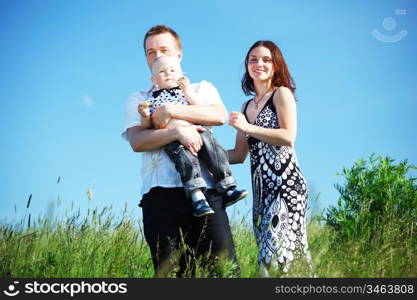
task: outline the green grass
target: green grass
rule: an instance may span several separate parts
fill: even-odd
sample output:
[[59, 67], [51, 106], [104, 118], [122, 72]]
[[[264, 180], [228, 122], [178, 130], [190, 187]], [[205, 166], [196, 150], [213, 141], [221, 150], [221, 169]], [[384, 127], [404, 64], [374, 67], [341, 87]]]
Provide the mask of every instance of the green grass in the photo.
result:
[[[337, 205], [327, 208], [327, 214], [311, 218], [307, 226], [308, 240], [313, 261], [313, 271], [308, 267], [303, 259], [296, 260], [287, 274], [275, 273], [274, 277], [402, 277], [417, 277], [417, 179], [408, 175], [417, 168], [408, 164], [407, 160], [396, 163], [392, 158], [372, 155], [368, 160], [360, 159], [350, 168], [343, 168], [344, 185], [335, 185], [340, 194]], [[75, 215], [54, 218], [54, 204], [49, 207], [45, 216], [31, 221], [31, 214], [27, 215], [31, 199], [30, 195], [26, 207], [26, 212], [20, 223], [8, 225], [0, 223], [0, 277], [75, 277], [117, 277], [144, 278], [153, 276], [153, 268], [150, 253], [141, 230], [142, 222], [127, 215], [127, 205], [119, 218], [115, 218], [111, 208], [88, 210], [87, 216], [81, 217], [79, 213]], [[232, 218], [232, 230], [242, 277], [246, 278], [259, 277], [257, 266], [258, 251], [251, 226], [246, 220], [248, 216], [239, 216], [239, 212], [233, 211]], [[234, 264], [220, 257], [215, 272], [211, 272], [213, 265], [207, 264], [207, 268], [198, 263], [194, 277], [234, 277]], [[58, 196], [57, 205], [61, 202]], [[182, 251], [188, 250], [183, 246]], [[191, 272], [185, 274], [191, 276]]]
[[[0, 277], [49, 277], [53, 278], [68, 277], [119, 277], [140, 278], [153, 277], [153, 269], [149, 251], [141, 230], [141, 221], [126, 216], [116, 219], [107, 207], [100, 211], [94, 210], [85, 217], [73, 216], [51, 221], [50, 218], [39, 218], [28, 225], [28, 217], [18, 225], [0, 225]], [[316, 217], [308, 223], [308, 238], [314, 265], [314, 276], [319, 277], [417, 277], [417, 241], [415, 229], [412, 225], [408, 228], [409, 232], [400, 229], [394, 221], [389, 221], [385, 224], [379, 224], [383, 230], [376, 230], [376, 234], [369, 243], [368, 238], [356, 237], [350, 240], [340, 239], [336, 231]], [[242, 277], [258, 277], [257, 268], [257, 248], [251, 226], [243, 221], [232, 223], [232, 229]], [[286, 277], [312, 277], [301, 260], [293, 265]], [[233, 267], [230, 262], [225, 262], [220, 266], [219, 277], [231, 277]], [[208, 277], [206, 270], [197, 267], [196, 277]]]

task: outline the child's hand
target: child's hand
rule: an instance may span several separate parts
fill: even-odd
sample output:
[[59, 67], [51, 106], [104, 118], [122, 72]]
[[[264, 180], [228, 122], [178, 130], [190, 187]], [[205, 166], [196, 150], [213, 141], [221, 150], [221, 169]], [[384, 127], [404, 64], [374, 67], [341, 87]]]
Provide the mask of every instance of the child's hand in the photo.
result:
[[141, 116], [146, 118], [150, 116], [149, 103], [150, 102], [145, 101], [140, 103], [139, 103], [138, 107], [138, 111]]
[[179, 86], [183, 92], [187, 92], [189, 90], [190, 86], [190, 82], [188, 78], [189, 77], [184, 76], [180, 78], [179, 78], [177, 82], [178, 82]]

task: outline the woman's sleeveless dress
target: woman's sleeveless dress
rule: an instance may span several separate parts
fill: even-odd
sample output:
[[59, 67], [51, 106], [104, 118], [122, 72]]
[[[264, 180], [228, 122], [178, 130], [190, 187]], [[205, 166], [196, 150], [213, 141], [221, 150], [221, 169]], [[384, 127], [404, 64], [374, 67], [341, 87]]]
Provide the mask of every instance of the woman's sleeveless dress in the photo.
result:
[[[290, 263], [296, 258], [304, 255], [311, 267], [311, 259], [308, 249], [306, 230], [307, 184], [300, 170], [295, 151], [292, 147], [282, 146], [274, 146], [246, 135], [250, 151], [250, 155], [253, 195], [253, 220], [255, 237], [259, 250], [258, 260], [260, 267], [267, 266], [275, 270], [281, 270], [287, 273]], [[279, 121], [273, 101], [273, 93], [257, 116], [254, 125], [266, 128], [279, 128]], [[244, 113], [246, 117], [246, 111], [249, 101], [245, 104]]]

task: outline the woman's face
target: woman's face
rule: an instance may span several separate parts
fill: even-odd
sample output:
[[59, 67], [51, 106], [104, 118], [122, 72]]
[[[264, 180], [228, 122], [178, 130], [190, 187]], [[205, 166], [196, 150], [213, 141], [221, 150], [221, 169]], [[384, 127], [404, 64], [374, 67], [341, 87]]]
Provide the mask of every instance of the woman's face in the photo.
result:
[[269, 49], [263, 46], [258, 46], [251, 50], [249, 54], [248, 65], [248, 69], [250, 77], [255, 81], [264, 81], [271, 80], [274, 73], [271, 53]]

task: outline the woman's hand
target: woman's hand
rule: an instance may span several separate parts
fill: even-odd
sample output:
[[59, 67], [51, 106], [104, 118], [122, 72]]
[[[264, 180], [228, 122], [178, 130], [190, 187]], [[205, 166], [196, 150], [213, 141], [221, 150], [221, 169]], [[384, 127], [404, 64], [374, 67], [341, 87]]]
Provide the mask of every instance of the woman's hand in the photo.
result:
[[251, 125], [248, 122], [243, 114], [239, 112], [234, 111], [230, 113], [229, 120], [229, 125], [230, 125], [235, 128], [239, 131], [243, 133], [248, 133], [248, 131]]

